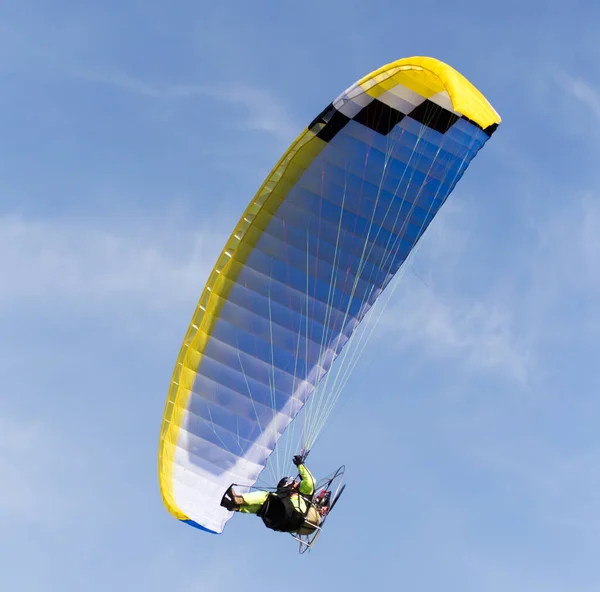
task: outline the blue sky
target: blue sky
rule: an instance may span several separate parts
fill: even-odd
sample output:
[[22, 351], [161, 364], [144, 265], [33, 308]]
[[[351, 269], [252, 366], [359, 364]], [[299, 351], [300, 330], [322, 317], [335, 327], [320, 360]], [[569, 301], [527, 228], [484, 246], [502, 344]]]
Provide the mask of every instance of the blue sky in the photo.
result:
[[[422, 2], [410, 4], [389, 1], [199, 2], [22, 0], [0, 6], [0, 425], [5, 449], [0, 458], [0, 580], [2, 589], [62, 592], [88, 590], [264, 591], [308, 581], [331, 590], [507, 591], [597, 591], [600, 587], [598, 531], [600, 527], [600, 382], [596, 370], [600, 337], [600, 75], [597, 39], [600, 8], [595, 2]], [[311, 458], [316, 473], [346, 463], [349, 487], [313, 553], [299, 558], [292, 540], [270, 532], [252, 517], [237, 516], [218, 537], [178, 524], [162, 507], [156, 475], [158, 432], [171, 373], [180, 343], [207, 275], [233, 225], [283, 150], [323, 107], [358, 78], [387, 62], [410, 55], [432, 55], [456, 67], [484, 92], [505, 120], [433, 223], [392, 298], [363, 362]]]

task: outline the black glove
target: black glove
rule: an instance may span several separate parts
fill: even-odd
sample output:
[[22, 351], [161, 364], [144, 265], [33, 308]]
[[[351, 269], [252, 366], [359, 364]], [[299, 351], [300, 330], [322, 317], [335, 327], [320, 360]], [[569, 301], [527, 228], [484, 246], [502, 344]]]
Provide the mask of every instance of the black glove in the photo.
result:
[[298, 466], [303, 464], [304, 463], [304, 459], [303, 456], [299, 455], [295, 455], [293, 458], [293, 462], [295, 466]]

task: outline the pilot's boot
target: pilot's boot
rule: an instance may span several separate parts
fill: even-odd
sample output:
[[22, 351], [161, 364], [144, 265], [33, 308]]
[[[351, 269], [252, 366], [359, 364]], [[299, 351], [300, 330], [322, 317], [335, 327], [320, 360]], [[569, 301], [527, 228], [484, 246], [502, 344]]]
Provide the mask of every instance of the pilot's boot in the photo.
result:
[[243, 496], [237, 495], [233, 489], [233, 485], [231, 485], [224, 494], [220, 503], [221, 506], [231, 511], [237, 511], [241, 506], [244, 502]]

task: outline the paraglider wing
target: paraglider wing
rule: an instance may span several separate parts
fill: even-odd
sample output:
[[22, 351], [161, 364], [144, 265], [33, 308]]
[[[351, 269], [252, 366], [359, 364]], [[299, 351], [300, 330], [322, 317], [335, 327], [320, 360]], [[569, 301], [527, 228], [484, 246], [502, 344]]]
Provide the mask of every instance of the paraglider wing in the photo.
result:
[[177, 519], [218, 534], [232, 514], [218, 504], [230, 483], [253, 486], [284, 431], [305, 404], [370, 308], [406, 259], [474, 157], [500, 123], [500, 117], [477, 89], [452, 67], [432, 58], [414, 57], [388, 64], [357, 82], [337, 98], [300, 134], [273, 169], [237, 224], [206, 284], [179, 354], [168, 396], [160, 437], [159, 454], [159, 478], [164, 504]]

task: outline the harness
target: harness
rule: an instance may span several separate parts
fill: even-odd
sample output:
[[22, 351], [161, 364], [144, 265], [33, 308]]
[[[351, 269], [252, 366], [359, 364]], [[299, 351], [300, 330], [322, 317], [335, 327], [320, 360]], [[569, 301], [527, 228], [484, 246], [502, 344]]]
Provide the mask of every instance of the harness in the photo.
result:
[[280, 532], [295, 532], [303, 526], [305, 519], [305, 515], [296, 508], [288, 495], [281, 497], [270, 492], [266, 501], [257, 513], [267, 528]]

